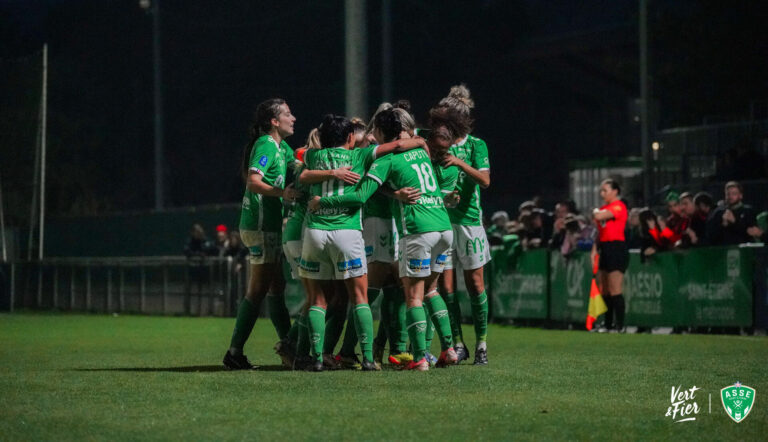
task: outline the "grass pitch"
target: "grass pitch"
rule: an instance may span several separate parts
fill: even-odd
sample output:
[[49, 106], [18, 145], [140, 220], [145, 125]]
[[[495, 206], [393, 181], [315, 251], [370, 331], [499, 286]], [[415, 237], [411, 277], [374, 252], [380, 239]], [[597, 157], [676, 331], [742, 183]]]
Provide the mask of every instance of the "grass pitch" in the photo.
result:
[[[768, 431], [768, 338], [696, 335], [601, 335], [582, 332], [490, 326], [489, 367], [459, 366], [422, 373], [387, 371], [376, 373], [348, 372], [302, 373], [281, 370], [272, 349], [277, 338], [268, 320], [259, 320], [245, 353], [263, 369], [255, 372], [225, 372], [219, 367], [235, 320], [231, 319], [122, 316], [17, 314], [0, 316], [0, 440], [130, 440], [147, 439], [182, 440], [358, 440], [377, 439], [520, 440], [764, 440]], [[719, 389], [738, 381], [757, 390], [753, 412], [739, 424], [728, 418], [720, 402]], [[700, 409], [696, 421], [677, 423], [665, 415], [673, 385], [686, 389], [699, 386], [694, 400]], [[464, 326], [469, 343], [473, 342], [472, 326]]]

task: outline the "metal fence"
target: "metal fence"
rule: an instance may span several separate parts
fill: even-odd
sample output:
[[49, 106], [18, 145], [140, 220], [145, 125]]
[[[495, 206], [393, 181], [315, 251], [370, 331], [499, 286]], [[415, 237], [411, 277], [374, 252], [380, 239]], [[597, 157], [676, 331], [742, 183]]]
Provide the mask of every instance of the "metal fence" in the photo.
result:
[[9, 310], [22, 309], [51, 309], [108, 313], [128, 312], [132, 313], [231, 316], [246, 287], [248, 266], [237, 266], [233, 258], [206, 257], [189, 259], [181, 256], [161, 256], [155, 257], [59, 258], [52, 258], [41, 261], [8, 263], [3, 266], [9, 292]]

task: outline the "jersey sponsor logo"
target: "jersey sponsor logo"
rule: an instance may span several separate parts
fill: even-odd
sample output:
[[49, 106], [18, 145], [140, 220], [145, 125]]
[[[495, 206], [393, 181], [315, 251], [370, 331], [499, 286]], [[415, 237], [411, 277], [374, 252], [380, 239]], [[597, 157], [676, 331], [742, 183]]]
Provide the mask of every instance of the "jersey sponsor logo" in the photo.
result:
[[319, 262], [307, 261], [303, 259], [300, 259], [299, 263], [299, 267], [303, 270], [307, 272], [316, 273], [318, 273], [320, 269], [320, 264]]
[[480, 237], [476, 237], [467, 240], [465, 246], [465, 254], [470, 256], [470, 245], [472, 248], [472, 254], [483, 253], [485, 246], [485, 240]]
[[408, 268], [411, 270], [430, 270], [431, 259], [427, 258], [428, 259], [408, 259]]
[[262, 155], [259, 160], [259, 164], [262, 166], [266, 166], [267, 162], [268, 162], [268, 158], [266, 155]]
[[439, 266], [444, 266], [446, 262], [447, 258], [447, 255], [443, 254], [442, 254], [438, 256], [435, 263]]
[[338, 271], [343, 272], [354, 270], [362, 268], [362, 258], [356, 258], [348, 261], [337, 262]]

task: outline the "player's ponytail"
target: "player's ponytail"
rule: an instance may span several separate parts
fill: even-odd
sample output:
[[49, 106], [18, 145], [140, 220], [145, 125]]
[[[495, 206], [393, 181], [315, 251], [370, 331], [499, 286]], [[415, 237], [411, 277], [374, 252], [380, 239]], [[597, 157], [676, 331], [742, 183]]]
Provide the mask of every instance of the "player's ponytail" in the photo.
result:
[[250, 157], [251, 151], [256, 140], [261, 136], [270, 132], [272, 127], [271, 120], [279, 117], [281, 111], [280, 106], [285, 104], [285, 100], [280, 98], [273, 98], [264, 101], [259, 104], [256, 109], [253, 122], [249, 130], [250, 140], [244, 147], [243, 152], [241, 166], [241, 175], [244, 181], [247, 181]]
[[471, 111], [474, 107], [474, 102], [471, 97], [469, 89], [463, 84], [462, 84], [451, 87], [449, 94], [439, 102], [438, 106], [445, 106], [453, 109], [468, 116], [471, 114]]

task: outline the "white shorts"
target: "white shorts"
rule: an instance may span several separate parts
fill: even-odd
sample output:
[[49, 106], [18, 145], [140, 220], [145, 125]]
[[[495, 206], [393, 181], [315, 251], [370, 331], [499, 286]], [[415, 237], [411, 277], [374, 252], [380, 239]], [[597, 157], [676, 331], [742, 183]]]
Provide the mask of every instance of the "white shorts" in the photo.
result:
[[347, 279], [361, 276], [367, 274], [367, 265], [362, 234], [359, 230], [334, 230], [330, 231], [306, 228], [304, 232], [301, 260], [299, 270], [299, 275], [304, 278], [322, 280]]
[[463, 270], [473, 270], [482, 267], [486, 264], [491, 261], [490, 248], [485, 231], [482, 226], [466, 226], [453, 224], [454, 239], [452, 249], [447, 253], [448, 257], [445, 267], [445, 269], [454, 269], [454, 261], [457, 257]]
[[398, 248], [397, 232], [393, 217], [389, 219], [370, 217], [363, 220], [363, 236], [365, 247], [365, 253], [368, 262], [376, 262], [391, 263], [395, 262], [397, 258]]
[[285, 255], [286, 259], [289, 264], [291, 271], [291, 275], [293, 279], [299, 279], [299, 265], [300, 265], [303, 242], [302, 240], [296, 240], [294, 241], [288, 241], [283, 244], [283, 251]]
[[453, 232], [449, 230], [440, 232], [430, 232], [407, 235], [401, 238], [399, 242], [399, 276], [419, 278], [427, 277], [433, 272], [442, 273], [444, 268], [447, 257], [445, 253], [450, 247], [452, 242]]
[[279, 263], [282, 251], [281, 242], [281, 235], [277, 232], [268, 232], [245, 230], [241, 230], [240, 235], [243, 243], [249, 250], [249, 263], [255, 265]]

